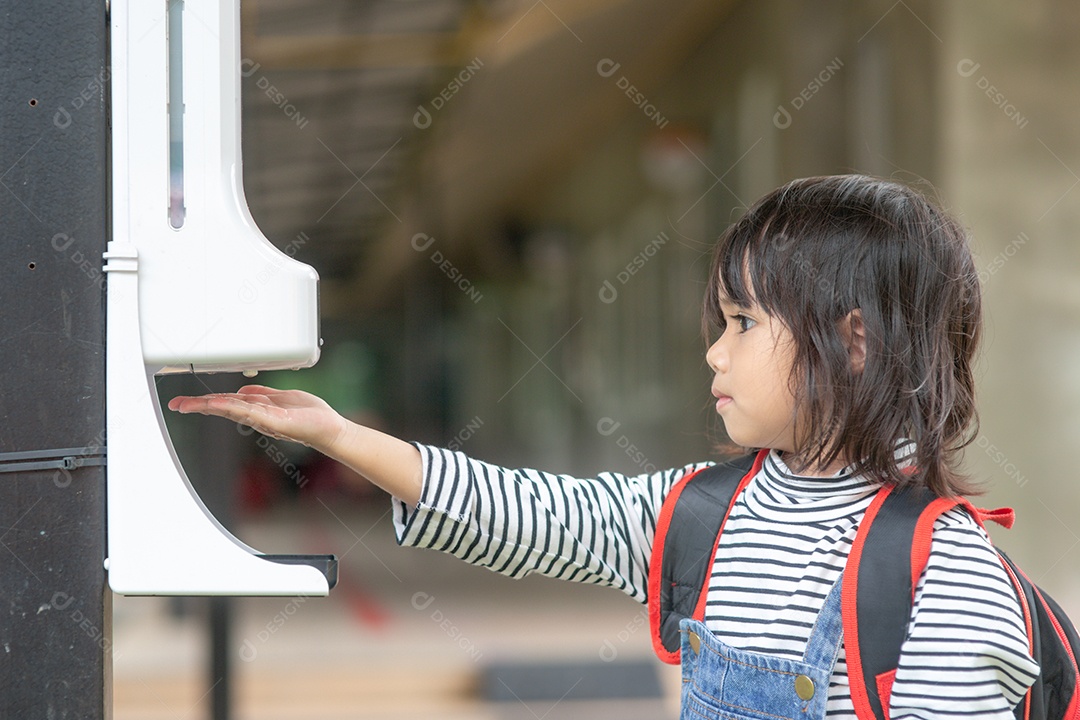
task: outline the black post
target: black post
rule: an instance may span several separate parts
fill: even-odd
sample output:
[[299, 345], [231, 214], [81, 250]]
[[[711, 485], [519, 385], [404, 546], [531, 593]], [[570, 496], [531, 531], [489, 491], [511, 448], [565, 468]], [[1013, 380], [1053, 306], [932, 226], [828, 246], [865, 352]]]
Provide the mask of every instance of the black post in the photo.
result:
[[232, 659], [235, 649], [231, 642], [231, 632], [234, 602], [234, 598], [226, 596], [209, 597], [209, 633], [210, 645], [209, 674], [211, 686], [209, 700], [211, 720], [232, 720]]
[[103, 567], [105, 540], [104, 284], [100, 270], [108, 233], [108, 77], [106, 5], [105, 1], [3, 0], [0, 4], [0, 314], [0, 588], [0, 718], [111, 718], [111, 600]]

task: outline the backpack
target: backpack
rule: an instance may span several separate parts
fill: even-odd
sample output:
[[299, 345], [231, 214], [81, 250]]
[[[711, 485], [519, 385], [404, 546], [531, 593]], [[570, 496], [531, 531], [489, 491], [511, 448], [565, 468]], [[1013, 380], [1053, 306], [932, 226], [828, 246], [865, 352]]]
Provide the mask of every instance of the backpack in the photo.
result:
[[[939, 498], [925, 488], [886, 485], [880, 489], [863, 517], [846, 563], [841, 591], [844, 637], [851, 694], [858, 720], [887, 720], [889, 696], [912, 608], [914, 590], [929, 558], [933, 525], [940, 515], [958, 505], [965, 508], [981, 526], [988, 519], [1010, 528], [1015, 518], [1012, 509], [982, 510], [961, 497]], [[739, 494], [759, 471], [768, 453], [767, 449], [692, 473], [674, 486], [665, 500], [658, 518], [650, 564], [648, 604], [653, 647], [662, 661], [679, 664], [679, 621], [687, 617], [703, 620], [708, 590], [708, 579], [723, 527]], [[1080, 720], [1080, 673], [1076, 664], [1080, 651], [1080, 635], [1058, 604], [1032, 582], [1000, 549], [995, 548], [1015, 590], [1026, 623], [1031, 655], [1040, 664], [1040, 675], [1013, 712], [1018, 720], [1058, 719]], [[910, 552], [897, 553], [895, 548], [910, 548]]]

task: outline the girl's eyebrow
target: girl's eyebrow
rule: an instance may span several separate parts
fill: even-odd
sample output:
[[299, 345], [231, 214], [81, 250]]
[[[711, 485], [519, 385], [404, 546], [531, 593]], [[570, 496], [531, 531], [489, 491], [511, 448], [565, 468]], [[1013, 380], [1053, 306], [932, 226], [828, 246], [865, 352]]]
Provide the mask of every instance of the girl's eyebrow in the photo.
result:
[[752, 311], [755, 307], [752, 305], [747, 305], [735, 302], [734, 300], [722, 294], [718, 296], [718, 301], [721, 306], [726, 306], [734, 308], [741, 311]]

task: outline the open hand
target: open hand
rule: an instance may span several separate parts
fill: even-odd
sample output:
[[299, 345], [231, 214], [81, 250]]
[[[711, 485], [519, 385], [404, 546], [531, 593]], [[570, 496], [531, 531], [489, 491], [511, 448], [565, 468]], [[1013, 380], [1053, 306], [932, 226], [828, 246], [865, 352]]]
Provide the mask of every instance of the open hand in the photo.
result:
[[281, 390], [259, 385], [246, 385], [234, 393], [218, 393], [199, 396], [177, 396], [168, 402], [169, 409], [185, 414], [194, 413], [223, 417], [252, 428], [270, 437], [294, 441], [322, 450], [334, 444], [345, 429], [347, 421], [323, 400], [309, 393], [298, 390]]

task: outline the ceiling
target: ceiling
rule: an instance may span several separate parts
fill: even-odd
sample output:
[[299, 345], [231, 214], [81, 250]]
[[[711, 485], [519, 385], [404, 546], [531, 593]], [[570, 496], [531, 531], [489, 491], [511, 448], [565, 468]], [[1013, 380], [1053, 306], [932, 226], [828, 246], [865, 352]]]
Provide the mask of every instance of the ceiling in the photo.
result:
[[242, 48], [245, 59], [243, 147], [247, 198], [260, 228], [280, 247], [292, 243], [297, 257], [317, 268], [323, 278], [324, 314], [345, 313], [370, 306], [417, 256], [408, 243], [420, 231], [459, 243], [483, 237], [484, 229], [517, 214], [625, 113], [640, 112], [611, 78], [597, 73], [597, 62], [609, 58], [646, 93], [664, 80], [735, 4], [718, 0], [515, 0], [484, 2], [457, 0], [243, 0]]

